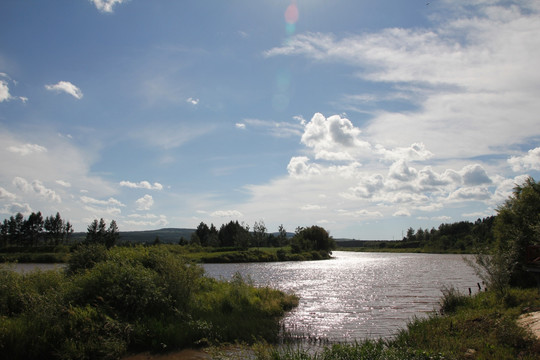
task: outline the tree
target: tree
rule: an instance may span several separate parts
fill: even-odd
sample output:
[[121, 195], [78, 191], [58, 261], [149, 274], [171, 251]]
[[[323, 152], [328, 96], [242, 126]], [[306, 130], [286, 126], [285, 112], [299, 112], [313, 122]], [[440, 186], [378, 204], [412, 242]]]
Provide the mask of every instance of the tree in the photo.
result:
[[105, 240], [105, 244], [107, 248], [110, 248], [115, 245], [118, 241], [120, 236], [118, 227], [115, 220], [112, 220], [107, 231], [106, 232]]
[[264, 246], [266, 241], [267, 236], [266, 232], [267, 230], [265, 224], [263, 220], [258, 221], [260, 222], [256, 222], [254, 223], [253, 232], [253, 236], [255, 244], [259, 247], [262, 245]]
[[104, 245], [108, 248], [112, 247], [118, 241], [119, 237], [119, 233], [118, 228], [115, 221], [112, 220], [108, 228], [108, 230], [104, 219], [102, 217], [100, 220], [94, 219], [92, 223], [88, 226], [87, 231], [85, 242], [87, 244], [100, 244]]
[[240, 248], [245, 249], [249, 248], [251, 241], [251, 236], [249, 232], [249, 225], [243, 223], [241, 224], [237, 221], [230, 221], [230, 222], [221, 226], [218, 234], [219, 246], [226, 247], [230, 247], [235, 246]]
[[278, 229], [278, 246], [283, 246], [287, 244], [288, 237], [287, 236], [287, 232], [283, 225], [284, 224], [281, 224]]
[[41, 212], [36, 213], [32, 212], [24, 223], [23, 227], [24, 237], [25, 238], [24, 242], [26, 245], [35, 246], [38, 244], [40, 236], [44, 235], [43, 234], [44, 221]]
[[292, 240], [293, 252], [304, 251], [309, 251], [313, 250], [331, 252], [331, 250], [335, 249], [336, 245], [334, 240], [324, 228], [315, 225], [307, 228], [298, 228], [295, 235]]
[[200, 241], [200, 245], [205, 246], [209, 245], [208, 244], [208, 239], [210, 234], [210, 230], [208, 226], [203, 222], [201, 222], [196, 229], [196, 233]]
[[533, 277], [530, 273], [526, 272], [527, 252], [529, 246], [540, 244], [540, 184], [536, 182], [531, 176], [521, 185], [517, 185], [514, 189], [512, 195], [497, 210], [497, 215], [494, 224], [494, 235], [496, 243], [496, 247], [495, 251], [508, 257], [507, 268], [510, 274], [509, 281], [511, 285], [524, 286], [530, 286], [534, 284]]

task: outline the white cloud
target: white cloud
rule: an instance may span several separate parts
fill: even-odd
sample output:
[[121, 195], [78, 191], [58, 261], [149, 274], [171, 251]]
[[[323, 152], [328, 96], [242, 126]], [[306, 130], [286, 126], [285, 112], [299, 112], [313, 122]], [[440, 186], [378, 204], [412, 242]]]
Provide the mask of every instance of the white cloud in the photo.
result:
[[232, 218], [236, 219], [244, 217], [243, 216], [243, 215], [240, 211], [234, 210], [217, 210], [219, 211], [215, 211], [210, 214], [213, 217], [228, 218]]
[[4, 201], [6, 200], [10, 201], [15, 199], [16, 197], [16, 195], [11, 193], [2, 187], [0, 187], [0, 200]]
[[85, 204], [84, 209], [92, 214], [92, 217], [103, 217], [103, 213], [104, 214], [111, 216], [117, 216], [121, 214], [121, 209], [114, 207], [110, 207], [102, 208], [104, 207], [97, 208], [92, 206], [86, 205]]
[[408, 147], [399, 147], [392, 150], [386, 150], [381, 145], [377, 146], [377, 150], [383, 155], [385, 159], [394, 161], [396, 160], [419, 161], [423, 161], [433, 157], [433, 153], [426, 149], [426, 146], [422, 143], [415, 143]]
[[7, 150], [13, 153], [17, 153], [23, 156], [24, 156], [35, 153], [40, 153], [47, 152], [47, 150], [45, 147], [35, 144], [23, 144], [25, 145], [17, 146], [8, 146]]
[[153, 197], [150, 195], [147, 194], [140, 198], [135, 201], [137, 210], [150, 210], [154, 203]]
[[155, 181], [152, 185], [150, 182], [146, 181], [142, 181], [138, 183], [136, 183], [128, 181], [122, 181], [118, 184], [123, 187], [134, 188], [138, 188], [152, 190], [161, 190], [163, 189], [163, 185]]
[[515, 171], [540, 170], [540, 147], [529, 150], [527, 154], [522, 156], [514, 156], [509, 159], [508, 158], [508, 162], [511, 166], [513, 171]]
[[394, 213], [393, 216], [396, 217], [410, 217], [411, 215], [411, 213], [406, 209], [400, 209]]
[[319, 166], [315, 164], [310, 163], [309, 158], [304, 156], [297, 157], [292, 157], [287, 167], [288, 172], [291, 176], [298, 177], [305, 177], [316, 174], [320, 174]]
[[7, 205], [2, 208], [0, 208], [0, 213], [9, 214], [9, 215], [13, 215], [17, 213], [20, 213], [24, 215], [28, 215], [32, 213], [32, 209], [29, 204], [12, 203], [8, 205]]
[[99, 11], [107, 13], [112, 13], [113, 11], [113, 7], [118, 4], [121, 4], [128, 1], [126, 0], [90, 0], [96, 7]]
[[125, 206], [123, 203], [116, 199], [112, 198], [112, 197], [106, 200], [101, 200], [86, 196], [81, 196], [80, 199], [84, 204], [88, 204], [104, 206], [112, 205], [113, 206], [119, 206], [123, 207]]
[[326, 207], [321, 205], [313, 204], [307, 204], [300, 207], [300, 209], [304, 211], [311, 211], [325, 209]]
[[389, 177], [403, 182], [407, 182], [413, 180], [414, 180], [418, 177], [418, 173], [416, 169], [409, 167], [407, 163], [403, 160], [399, 160], [392, 164], [389, 170]]
[[62, 202], [61, 198], [55, 191], [44, 186], [42, 182], [38, 180], [34, 180], [31, 184], [25, 179], [21, 177], [15, 177], [13, 180], [13, 184], [21, 191], [25, 193], [31, 193], [39, 196], [40, 197], [49, 201], [60, 203]]
[[314, 151], [316, 159], [336, 160], [338, 159], [349, 160], [359, 153], [370, 149], [370, 145], [366, 142], [360, 139], [360, 129], [354, 126], [349, 119], [343, 118], [339, 115], [334, 115], [327, 118], [317, 112], [305, 126], [304, 132], [301, 138], [301, 142]]
[[[260, 129], [266, 133], [272, 136], [281, 138], [295, 136], [302, 136], [304, 130], [304, 126], [296, 121], [295, 122], [285, 121], [281, 121], [281, 122], [265, 120], [249, 118], [242, 120], [245, 122], [236, 124], [237, 127], [244, 129], [249, 125], [250, 129]], [[296, 120], [295, 118], [292, 119]]]
[[474, 200], [482, 201], [485, 200], [489, 200], [492, 196], [488, 189], [484, 187], [464, 187], [458, 189], [449, 195], [449, 200], [453, 201]]
[[74, 97], [79, 100], [83, 98], [83, 94], [81, 90], [76, 86], [70, 82], [66, 81], [61, 81], [56, 84], [53, 84], [45, 85], [45, 88], [50, 91], [63, 92], [64, 92]]
[[187, 100], [186, 98], [186, 102], [187, 102], [193, 105], [197, 105], [199, 103], [199, 99], [194, 98], [190, 97]]
[[71, 184], [69, 182], [62, 180], [58, 179], [60, 180], [56, 180], [56, 183], [62, 186], [67, 188], [71, 187]]
[[487, 174], [485, 170], [482, 166], [478, 164], [468, 165], [463, 168], [461, 172], [462, 174], [464, 184], [468, 186], [473, 186], [485, 184], [491, 184], [492, 181]]
[[236, 123], [235, 126], [236, 128], [244, 130], [245, 128], [246, 130], [246, 124], [242, 123]]
[[[121, 223], [131, 226], [142, 227], [146, 229], [149, 227], [163, 227], [168, 225], [169, 221], [165, 215], [159, 215], [159, 216], [152, 214], [148, 214], [140, 215], [136, 214], [132, 214], [127, 216], [131, 219], [129, 220], [125, 220]], [[136, 220], [130, 220], [132, 219], [138, 219]]]
[[9, 90], [8, 83], [2, 80], [0, 80], [0, 102], [2, 102], [7, 101], [11, 99], [11, 94], [10, 96]]
[[16, 84], [16, 82], [9, 77], [6, 73], [1, 73], [0, 71], [0, 78], [4, 78], [5, 79], [0, 79], [0, 103], [6, 101], [15, 100], [19, 100], [24, 103], [28, 102], [28, 98], [23, 96], [12, 96], [10, 93], [10, 88], [9, 90], [10, 83]]

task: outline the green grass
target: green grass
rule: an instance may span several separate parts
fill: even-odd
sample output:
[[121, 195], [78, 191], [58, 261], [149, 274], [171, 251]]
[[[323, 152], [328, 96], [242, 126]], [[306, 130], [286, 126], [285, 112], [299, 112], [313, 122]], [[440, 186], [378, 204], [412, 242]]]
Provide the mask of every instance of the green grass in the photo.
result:
[[71, 258], [66, 271], [40, 271], [22, 274], [0, 267], [0, 358], [13, 359], [115, 359], [129, 351], [159, 351], [237, 341], [252, 342], [256, 340], [275, 341], [279, 331], [279, 319], [285, 311], [297, 305], [298, 299], [294, 296], [267, 288], [257, 288], [239, 276], [228, 282], [205, 278], [203, 269], [162, 247], [115, 248], [108, 250], [98, 246], [80, 248]]

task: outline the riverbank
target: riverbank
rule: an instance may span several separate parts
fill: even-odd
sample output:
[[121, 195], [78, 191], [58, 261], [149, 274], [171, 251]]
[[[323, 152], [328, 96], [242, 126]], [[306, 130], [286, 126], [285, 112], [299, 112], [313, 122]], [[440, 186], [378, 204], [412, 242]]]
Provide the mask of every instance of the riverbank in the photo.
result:
[[[273, 247], [253, 248], [242, 250], [232, 248], [228, 248], [192, 246], [191, 245], [185, 246], [165, 244], [145, 246], [146, 247], [158, 247], [163, 248], [172, 253], [183, 257], [193, 262], [201, 264], [208, 263], [239, 263], [262, 262], [295, 261], [300, 261], [323, 260], [331, 258], [331, 252], [322, 250], [320, 251], [311, 251], [293, 252], [290, 246], [282, 247]], [[46, 247], [34, 248], [30, 247], [22, 248], [5, 248], [0, 250], [0, 263], [68, 263], [73, 252], [77, 247], [60, 246], [54, 247]], [[130, 246], [121, 246], [129, 248]]]

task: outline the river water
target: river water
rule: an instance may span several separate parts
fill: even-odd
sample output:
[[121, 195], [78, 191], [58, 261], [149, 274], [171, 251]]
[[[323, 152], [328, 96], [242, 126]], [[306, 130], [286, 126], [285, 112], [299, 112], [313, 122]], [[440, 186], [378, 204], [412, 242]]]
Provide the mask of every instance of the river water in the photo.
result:
[[346, 342], [370, 338], [385, 338], [393, 336], [415, 316], [422, 317], [437, 309], [443, 288], [452, 286], [467, 295], [470, 287], [474, 294], [478, 289], [478, 279], [473, 270], [463, 260], [462, 255], [371, 253], [342, 252], [335, 251], [331, 260], [319, 261], [237, 264], [204, 264], [207, 275], [217, 278], [229, 279], [238, 271], [244, 278], [249, 276], [256, 286], [268, 286], [297, 294], [300, 298], [299, 306], [283, 318], [283, 327], [294, 335], [324, 340]]
[[[437, 308], [444, 287], [453, 287], [465, 294], [469, 294], [469, 287], [474, 293], [478, 291], [477, 284], [479, 280], [472, 269], [463, 260], [463, 255], [371, 253], [361, 253], [337, 251], [333, 253], [333, 259], [318, 261], [230, 264], [203, 264], [207, 275], [228, 280], [238, 271], [245, 278], [249, 277], [256, 286], [266, 286], [297, 294], [300, 298], [299, 306], [287, 314], [282, 321], [284, 328], [295, 336], [324, 340], [345, 342], [370, 338], [386, 338], [394, 335], [414, 317], [426, 316]], [[62, 264], [15, 264], [15, 270], [21, 272], [31, 271], [37, 269], [45, 270], [61, 268]]]

